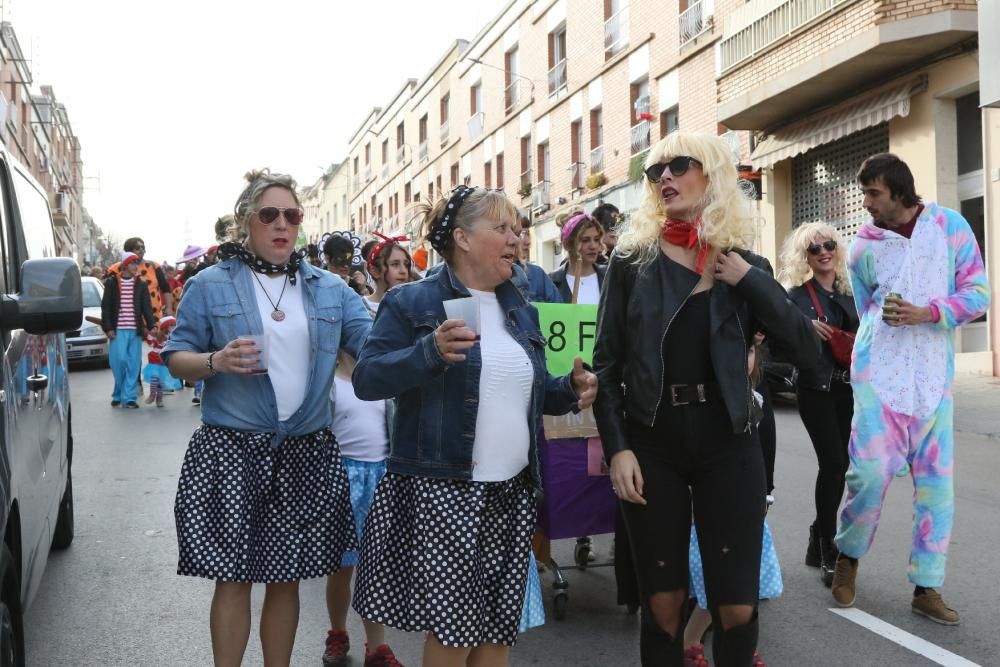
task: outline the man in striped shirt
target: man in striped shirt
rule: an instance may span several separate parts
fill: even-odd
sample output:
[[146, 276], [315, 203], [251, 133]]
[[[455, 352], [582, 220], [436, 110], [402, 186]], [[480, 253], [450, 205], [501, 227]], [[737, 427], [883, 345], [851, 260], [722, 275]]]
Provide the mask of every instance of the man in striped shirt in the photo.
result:
[[115, 380], [111, 406], [138, 409], [137, 394], [137, 384], [141, 363], [142, 344], [146, 331], [156, 326], [150, 297], [145, 282], [136, 277], [140, 260], [139, 256], [132, 252], [124, 252], [119, 267], [118, 275], [112, 275], [106, 280], [102, 304], [102, 327], [109, 340], [109, 360]]

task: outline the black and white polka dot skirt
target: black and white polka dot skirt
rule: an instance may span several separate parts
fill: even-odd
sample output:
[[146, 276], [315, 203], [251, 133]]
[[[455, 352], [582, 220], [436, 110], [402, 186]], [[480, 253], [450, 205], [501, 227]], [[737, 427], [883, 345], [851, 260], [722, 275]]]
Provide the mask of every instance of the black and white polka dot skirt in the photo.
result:
[[300, 437], [289, 437], [276, 448], [271, 447], [271, 435], [202, 425], [194, 433], [185, 456], [176, 497], [175, 514], [179, 548], [178, 574], [224, 581], [262, 583], [286, 582], [325, 576], [338, 571], [343, 553], [357, 546], [347, 477], [333, 433], [326, 429]]
[[445, 646], [471, 647], [489, 642], [512, 646], [517, 638], [525, 592], [531, 538], [535, 523], [535, 504], [524, 474], [504, 482], [478, 482], [424, 478], [387, 473], [378, 486], [366, 523], [353, 603], [354, 608], [363, 618], [406, 631], [428, 631]]

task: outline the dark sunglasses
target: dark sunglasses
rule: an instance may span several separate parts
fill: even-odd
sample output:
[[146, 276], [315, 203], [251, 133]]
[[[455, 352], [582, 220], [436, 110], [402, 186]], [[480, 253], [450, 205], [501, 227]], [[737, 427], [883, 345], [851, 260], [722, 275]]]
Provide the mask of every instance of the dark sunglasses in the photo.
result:
[[833, 240], [828, 240], [820, 244], [812, 244], [807, 247], [808, 253], [814, 256], [820, 255], [823, 250], [830, 252], [834, 252], [837, 247], [837, 242]]
[[276, 221], [279, 216], [283, 214], [287, 222], [292, 225], [298, 225], [302, 223], [304, 216], [304, 211], [300, 208], [282, 208], [269, 206], [260, 208], [256, 212], [260, 221], [264, 224], [271, 224]]
[[679, 177], [685, 174], [692, 164], [702, 167], [702, 163], [693, 157], [687, 156], [678, 156], [667, 162], [662, 162], [654, 164], [645, 170], [645, 174], [648, 180], [654, 183], [659, 182], [665, 170], [668, 168], [674, 177]]

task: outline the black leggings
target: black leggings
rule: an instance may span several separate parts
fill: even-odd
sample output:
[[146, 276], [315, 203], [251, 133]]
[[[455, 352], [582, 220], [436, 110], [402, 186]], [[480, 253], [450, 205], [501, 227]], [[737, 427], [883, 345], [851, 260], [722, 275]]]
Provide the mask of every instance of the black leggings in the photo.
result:
[[643, 495], [648, 504], [621, 503], [629, 535], [641, 596], [645, 600], [656, 593], [689, 589], [689, 546], [692, 509], [701, 552], [705, 584], [710, 610], [722, 605], [756, 605], [758, 600], [760, 564], [765, 497], [765, 471], [759, 441], [749, 433], [734, 435], [728, 430], [729, 418], [708, 404], [671, 408], [669, 436], [640, 425], [630, 425], [630, 438], [644, 481]]
[[853, 394], [849, 384], [834, 380], [830, 392], [798, 387], [798, 410], [816, 453], [819, 467], [815, 487], [816, 522], [820, 537], [831, 540], [836, 536], [837, 513], [845, 488], [846, 474], [849, 462], [848, 449], [853, 413]]

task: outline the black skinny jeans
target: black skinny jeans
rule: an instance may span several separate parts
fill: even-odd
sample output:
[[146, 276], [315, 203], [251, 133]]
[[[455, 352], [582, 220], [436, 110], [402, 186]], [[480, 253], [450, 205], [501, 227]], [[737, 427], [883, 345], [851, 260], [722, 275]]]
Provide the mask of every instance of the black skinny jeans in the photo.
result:
[[849, 463], [848, 449], [853, 413], [853, 393], [849, 384], [834, 380], [830, 392], [801, 387], [798, 391], [798, 410], [816, 453], [819, 467], [815, 487], [816, 523], [821, 538], [832, 540], [836, 534], [838, 509], [845, 489], [846, 475]]

